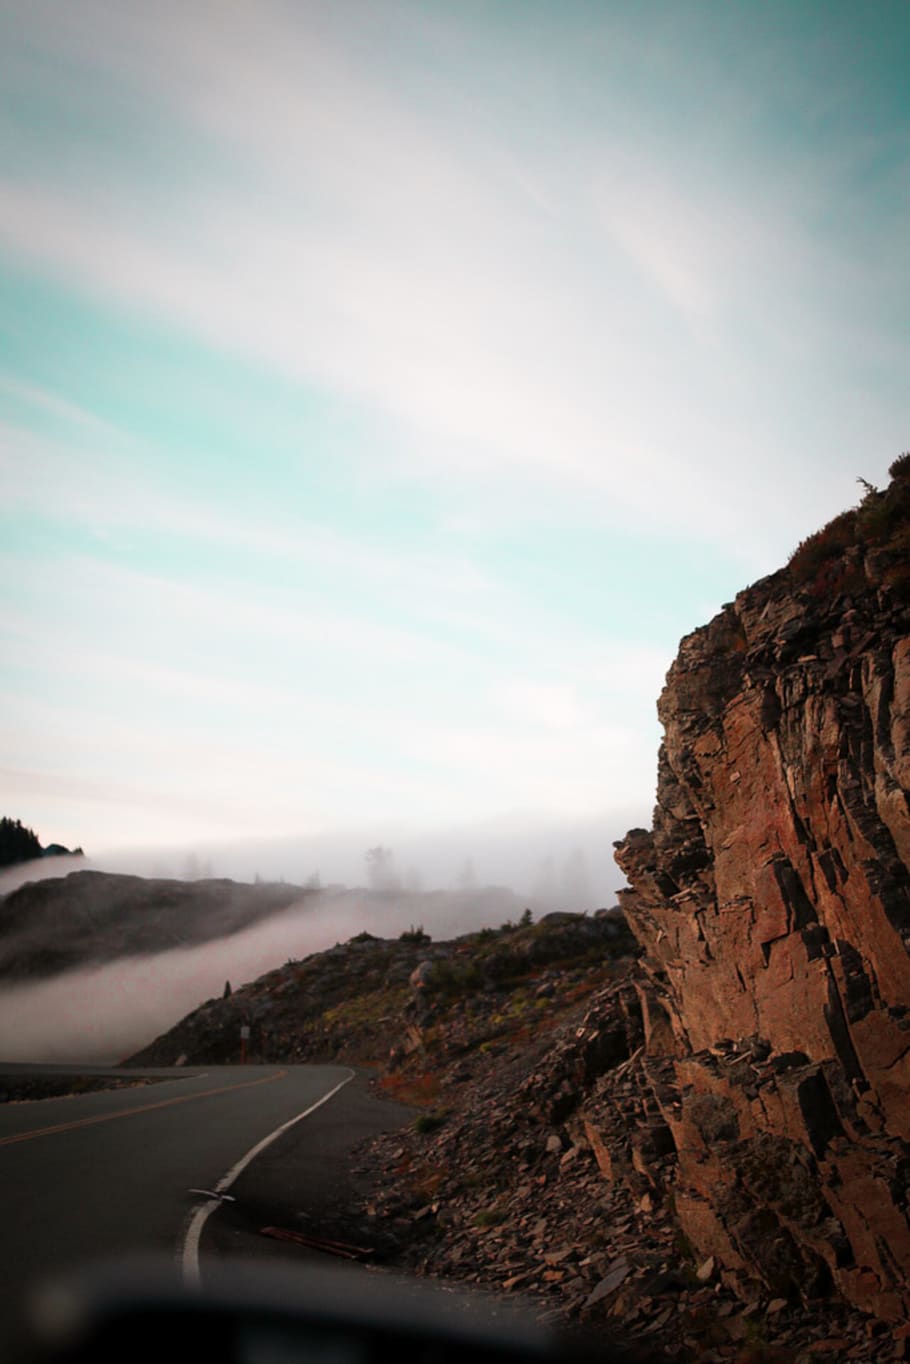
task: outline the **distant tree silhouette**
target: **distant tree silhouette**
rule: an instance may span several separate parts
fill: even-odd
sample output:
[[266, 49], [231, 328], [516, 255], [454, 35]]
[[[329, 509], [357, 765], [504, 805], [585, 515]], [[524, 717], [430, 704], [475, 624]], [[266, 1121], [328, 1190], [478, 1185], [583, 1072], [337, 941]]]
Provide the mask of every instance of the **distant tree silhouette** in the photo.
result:
[[548, 855], [540, 862], [533, 891], [533, 896], [549, 908], [555, 907], [558, 899], [557, 879], [553, 855]]
[[561, 887], [565, 908], [574, 911], [582, 910], [591, 903], [591, 890], [586, 857], [583, 848], [576, 847], [566, 858], [562, 868]]
[[22, 825], [21, 820], [4, 817], [0, 820], [0, 866], [7, 866], [37, 858], [42, 857], [42, 847], [38, 838], [34, 831]]
[[402, 888], [395, 866], [394, 854], [391, 849], [378, 845], [367, 850], [365, 856], [368, 886], [372, 889], [379, 891], [397, 891]]
[[466, 858], [459, 873], [458, 880], [459, 889], [469, 891], [476, 889], [477, 885], [477, 880], [473, 862], [470, 858]]

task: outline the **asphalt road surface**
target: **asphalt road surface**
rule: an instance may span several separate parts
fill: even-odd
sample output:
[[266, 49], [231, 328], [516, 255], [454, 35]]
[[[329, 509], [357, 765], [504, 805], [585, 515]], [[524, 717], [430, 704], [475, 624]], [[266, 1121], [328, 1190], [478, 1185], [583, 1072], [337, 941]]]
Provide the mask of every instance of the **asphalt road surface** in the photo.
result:
[[[60, 1272], [138, 1251], [179, 1258], [191, 1273], [196, 1256], [204, 1280], [206, 1259], [255, 1252], [262, 1255], [299, 1253], [257, 1235], [263, 1220], [315, 1231], [320, 1218], [331, 1213], [330, 1191], [343, 1184], [349, 1147], [360, 1138], [408, 1122], [408, 1111], [369, 1097], [363, 1078], [340, 1066], [251, 1066], [148, 1072], [162, 1078], [154, 1085], [0, 1107], [0, 1348], [16, 1328], [26, 1290]], [[211, 1190], [228, 1176], [237, 1205], [225, 1204], [208, 1220], [199, 1213], [211, 1201], [189, 1190]], [[244, 1158], [275, 1131], [311, 1109], [239, 1170]]]

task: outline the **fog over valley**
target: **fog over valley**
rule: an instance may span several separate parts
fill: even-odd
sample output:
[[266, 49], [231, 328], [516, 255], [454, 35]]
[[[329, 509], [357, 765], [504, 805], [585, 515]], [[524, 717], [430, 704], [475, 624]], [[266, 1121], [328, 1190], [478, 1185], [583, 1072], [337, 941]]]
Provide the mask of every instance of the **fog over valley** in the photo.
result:
[[[630, 828], [650, 823], [651, 803], [642, 801], [603, 815], [560, 819], [531, 812], [515, 812], [492, 819], [467, 820], [462, 824], [429, 829], [389, 822], [272, 839], [199, 840], [184, 845], [88, 850], [93, 867], [142, 875], [193, 879], [199, 876], [224, 876], [243, 881], [283, 879], [303, 886], [316, 877], [321, 884], [361, 885], [367, 881], [366, 850], [380, 845], [393, 855], [392, 875], [404, 888], [460, 889], [476, 885], [499, 885], [557, 908], [565, 895], [590, 901], [588, 908], [611, 903], [623, 879], [612, 858], [612, 844]], [[583, 885], [578, 882], [578, 853], [583, 865]]]
[[500, 923], [517, 905], [508, 892], [406, 894], [396, 898], [365, 892], [323, 892], [249, 930], [196, 947], [126, 958], [25, 985], [4, 985], [0, 994], [0, 1059], [9, 1061], [116, 1062], [148, 1042], [206, 999], [221, 994], [226, 980], [235, 987], [291, 959], [302, 958], [367, 930], [376, 936], [396, 937], [418, 920], [441, 937], [483, 926], [488, 918]]
[[[299, 959], [366, 931], [378, 937], [394, 937], [418, 925], [437, 940], [517, 920], [527, 907], [537, 916], [555, 909], [586, 911], [613, 904], [622, 878], [611, 861], [611, 833], [597, 824], [528, 822], [515, 817], [467, 831], [403, 836], [394, 845], [368, 841], [361, 832], [318, 838], [111, 853], [85, 857], [48, 857], [5, 869], [0, 876], [0, 972], [7, 975], [0, 990], [0, 1061], [118, 1061], [143, 1046], [205, 1000], [221, 993], [227, 980], [235, 987], [293, 959]], [[176, 926], [194, 945], [109, 957], [138, 936], [152, 946], [172, 941]], [[264, 919], [237, 930], [237, 902], [262, 898]], [[63, 971], [54, 962], [83, 947], [87, 961]], [[16, 961], [42, 979], [17, 980]], [[28, 882], [45, 883], [37, 903]], [[134, 876], [160, 878], [136, 885]]]

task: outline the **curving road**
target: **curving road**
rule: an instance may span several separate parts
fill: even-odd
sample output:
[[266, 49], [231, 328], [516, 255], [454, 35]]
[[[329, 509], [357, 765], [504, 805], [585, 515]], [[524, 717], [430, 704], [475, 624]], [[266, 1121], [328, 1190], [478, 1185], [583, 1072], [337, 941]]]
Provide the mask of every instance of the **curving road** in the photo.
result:
[[[212, 1225], [196, 1213], [207, 1201], [189, 1190], [211, 1189], [233, 1175], [233, 1187], [250, 1186], [260, 1156], [238, 1171], [238, 1163], [277, 1129], [312, 1110], [269, 1145], [265, 1171], [307, 1158], [311, 1179], [320, 1168], [323, 1145], [327, 1159], [336, 1158], [348, 1110], [358, 1136], [408, 1120], [405, 1113], [381, 1103], [365, 1123], [364, 1109], [373, 1111], [360, 1083], [349, 1085], [353, 1072], [341, 1066], [246, 1066], [144, 1073], [163, 1077], [154, 1085], [0, 1107], [0, 1343], [15, 1327], [25, 1290], [48, 1276], [100, 1259], [141, 1251], [185, 1256], [191, 1273], [197, 1247], [203, 1262]], [[222, 1253], [214, 1236], [209, 1253]]]

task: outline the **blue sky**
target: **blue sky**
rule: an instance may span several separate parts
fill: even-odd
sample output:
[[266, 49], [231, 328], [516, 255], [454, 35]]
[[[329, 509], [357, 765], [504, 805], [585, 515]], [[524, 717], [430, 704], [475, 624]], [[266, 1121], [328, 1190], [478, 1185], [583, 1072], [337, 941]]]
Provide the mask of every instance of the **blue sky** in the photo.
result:
[[800, 538], [857, 498], [856, 476], [878, 481], [907, 444], [910, 9], [895, 3], [535, 3], [209, 3], [0, 2], [0, 629], [2, 633], [2, 806], [51, 838], [98, 848], [357, 829], [436, 828], [523, 812], [563, 819], [602, 817], [605, 841], [649, 815], [656, 773], [656, 697], [679, 640], [750, 581], [780, 565]]

